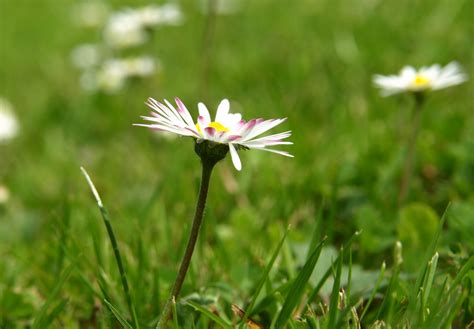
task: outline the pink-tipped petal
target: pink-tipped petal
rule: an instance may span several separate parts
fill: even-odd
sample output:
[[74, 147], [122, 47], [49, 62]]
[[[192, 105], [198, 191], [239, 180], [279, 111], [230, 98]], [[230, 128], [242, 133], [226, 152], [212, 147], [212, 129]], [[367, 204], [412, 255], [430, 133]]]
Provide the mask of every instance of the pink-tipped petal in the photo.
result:
[[240, 140], [242, 136], [238, 135], [229, 135], [228, 137], [227, 135], [226, 142], [234, 142], [239, 140], [239, 138]]
[[209, 112], [205, 104], [201, 102], [198, 104], [199, 115], [203, 117], [208, 123], [212, 121], [211, 120]]
[[177, 118], [183, 122], [185, 122], [184, 119], [178, 112], [175, 108], [168, 100], [164, 99], [164, 101], [166, 105], [169, 109]]
[[198, 122], [200, 126], [201, 130], [205, 127], [207, 127], [209, 123], [209, 122], [206, 121], [205, 117], [204, 117], [200, 115], [198, 118]]
[[240, 134], [245, 138], [248, 133], [254, 128], [257, 122], [257, 119], [253, 119], [243, 124], [243, 126], [235, 133]]
[[256, 126], [250, 131], [248, 133], [243, 139], [244, 141], [248, 141], [262, 134], [278, 125], [282, 123], [287, 119], [285, 118], [281, 119], [276, 119], [268, 120], [261, 122], [257, 122]]
[[203, 134], [204, 138], [210, 140], [215, 140], [216, 131], [215, 128], [210, 127], [206, 127], [205, 129], [204, 127]]
[[194, 126], [194, 122], [191, 115], [190, 114], [183, 102], [177, 97], [176, 96], [175, 101], [178, 107], [178, 111], [181, 116], [189, 126]]

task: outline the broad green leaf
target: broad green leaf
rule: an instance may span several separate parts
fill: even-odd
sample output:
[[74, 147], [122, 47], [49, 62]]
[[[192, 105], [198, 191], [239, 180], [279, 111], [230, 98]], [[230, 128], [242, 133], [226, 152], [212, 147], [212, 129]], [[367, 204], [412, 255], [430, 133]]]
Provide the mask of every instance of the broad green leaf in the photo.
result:
[[[411, 272], [416, 272], [421, 266], [425, 266], [427, 264], [420, 261], [420, 255], [425, 255], [426, 252], [439, 226], [439, 220], [437, 215], [432, 208], [424, 204], [419, 203], [415, 203], [406, 206], [401, 209], [396, 229], [397, 229], [398, 239], [403, 243], [403, 251], [404, 265], [405, 269]], [[430, 257], [434, 254], [432, 253], [429, 257]]]

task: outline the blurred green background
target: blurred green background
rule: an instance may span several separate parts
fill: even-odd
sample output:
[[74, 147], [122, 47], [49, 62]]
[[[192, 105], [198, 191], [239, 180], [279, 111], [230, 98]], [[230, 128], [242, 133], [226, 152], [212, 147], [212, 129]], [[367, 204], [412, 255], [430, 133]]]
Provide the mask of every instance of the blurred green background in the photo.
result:
[[[217, 14], [211, 22], [210, 41], [205, 41], [206, 25], [210, 23], [202, 2], [178, 1], [183, 13], [182, 25], [154, 27], [149, 43], [132, 49], [112, 52], [113, 56], [148, 54], [161, 62], [161, 70], [148, 78], [131, 80], [118, 93], [86, 92], [79, 86], [80, 71], [71, 65], [71, 50], [81, 43], [102, 42], [101, 29], [83, 28], [74, 23], [78, 0], [0, 0], [0, 96], [10, 100], [21, 127], [17, 138], [0, 144], [0, 183], [9, 190], [10, 198], [0, 208], [0, 325], [28, 324], [39, 310], [66, 263], [75, 261], [78, 269], [61, 290], [70, 303], [61, 320], [73, 328], [78, 320], [88, 319], [97, 301], [85, 282], [93, 286], [100, 267], [119, 288], [112, 253], [95, 204], [79, 168], [84, 165], [95, 182], [112, 219], [142, 318], [151, 321], [157, 314], [158, 302], [166, 297], [182, 252], [182, 244], [191, 221], [199, 182], [200, 166], [189, 138], [168, 139], [143, 128], [131, 126], [150, 111], [144, 104], [147, 97], [171, 100], [178, 95], [195, 116], [198, 102], [204, 100], [212, 112], [222, 98], [230, 98], [232, 112], [241, 112], [245, 118], [289, 117], [279, 130], [292, 130], [293, 146], [285, 148], [296, 157], [290, 159], [260, 151], [241, 152], [243, 171], [235, 171], [229, 158], [219, 164], [213, 176], [204, 226], [184, 294], [201, 291], [216, 283], [224, 285], [231, 301], [242, 304], [287, 225], [292, 225], [286, 257], [281, 262], [288, 268], [299, 268], [320, 214], [319, 235], [329, 237], [326, 259], [357, 230], [364, 230], [354, 248], [354, 264], [360, 267], [360, 292], [373, 285], [373, 272], [385, 260], [391, 264], [394, 242], [402, 240], [406, 273], [419, 269], [419, 255], [425, 251], [448, 203], [452, 202], [440, 247], [445, 272], [456, 272], [453, 259], [471, 254], [474, 247], [474, 149], [473, 81], [430, 94], [424, 107], [413, 178], [406, 205], [399, 209], [396, 203], [413, 106], [410, 94], [383, 98], [371, 83], [372, 74], [396, 74], [405, 64], [419, 66], [458, 61], [470, 77], [474, 76], [473, 55], [473, 2], [464, 0], [387, 1], [369, 0], [233, 1], [236, 11]], [[112, 0], [104, 2], [111, 11], [163, 2]]]

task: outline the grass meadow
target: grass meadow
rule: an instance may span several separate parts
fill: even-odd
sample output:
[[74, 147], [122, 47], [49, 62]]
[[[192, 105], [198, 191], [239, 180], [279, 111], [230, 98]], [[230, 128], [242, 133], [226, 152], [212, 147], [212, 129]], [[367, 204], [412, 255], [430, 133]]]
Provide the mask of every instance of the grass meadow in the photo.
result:
[[[292, 130], [291, 145], [285, 148], [294, 159], [252, 150], [240, 152], [243, 170], [235, 171], [229, 156], [215, 166], [203, 225], [181, 296], [173, 306], [173, 319], [168, 328], [472, 328], [474, 315], [474, 105], [473, 2], [466, 0], [356, 0], [232, 0], [233, 10], [206, 12], [206, 1], [178, 1], [183, 17], [181, 24], [158, 26], [149, 32], [149, 41], [142, 45], [108, 52], [115, 57], [146, 54], [158, 61], [160, 69], [147, 78], [132, 78], [117, 92], [82, 90], [79, 70], [71, 64], [71, 51], [81, 43], [102, 43], [101, 28], [83, 28], [74, 21], [79, 0], [0, 0], [0, 96], [9, 100], [19, 121], [17, 137], [0, 143], [0, 183], [10, 196], [0, 203], [0, 328], [154, 328], [175, 278], [191, 226], [200, 180], [200, 164], [191, 138], [173, 138], [133, 125], [150, 112], [144, 103], [148, 97], [172, 100], [178, 95], [195, 118], [199, 101], [204, 101], [213, 113], [222, 98], [229, 98], [232, 112], [241, 112], [245, 118], [288, 118], [277, 131]], [[403, 204], [397, 202], [412, 119], [413, 98], [409, 93], [382, 98], [372, 82], [373, 74], [396, 74], [405, 65], [447, 64], [456, 60], [471, 79], [461, 85], [429, 93], [423, 109], [410, 188]], [[123, 264], [137, 321], [131, 313], [110, 239], [100, 212], [80, 169], [82, 165], [89, 173], [107, 209]], [[103, 0], [110, 11], [158, 3], [151, 0]]]

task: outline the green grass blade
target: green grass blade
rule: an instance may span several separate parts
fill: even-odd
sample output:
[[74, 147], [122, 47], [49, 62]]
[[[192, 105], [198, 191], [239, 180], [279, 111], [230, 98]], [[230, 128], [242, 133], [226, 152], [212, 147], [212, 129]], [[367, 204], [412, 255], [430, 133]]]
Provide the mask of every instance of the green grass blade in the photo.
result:
[[223, 328], [227, 328], [229, 329], [233, 328], [231, 324], [228, 323], [201, 305], [191, 300], [186, 300], [186, 303], [205, 316]]
[[341, 277], [343, 258], [344, 251], [341, 247], [341, 250], [339, 254], [335, 277], [331, 294], [329, 310], [329, 317], [328, 324], [326, 328], [331, 328], [329, 329], [335, 328], [335, 326], [337, 315], [339, 297], [339, 293]]
[[[312, 291], [309, 296], [308, 300], [309, 302], [313, 301], [316, 296], [324, 284], [331, 274], [332, 272], [332, 264], [326, 271], [325, 273], [321, 279]], [[359, 236], [361, 232], [357, 230], [352, 236], [343, 247], [344, 253], [343, 257], [346, 257], [346, 252], [348, 252], [349, 251], [351, 246], [355, 239], [355, 238]], [[340, 258], [341, 254], [339, 254], [335, 261], [334, 260], [333, 264], [339, 261], [339, 256]]]
[[44, 328], [44, 324], [46, 313], [51, 304], [54, 302], [61, 289], [63, 285], [67, 280], [71, 274], [76, 264], [72, 263], [65, 269], [53, 288], [51, 293], [41, 308], [33, 323], [32, 328]]
[[314, 250], [317, 245], [322, 238], [321, 233], [322, 229], [321, 228], [322, 224], [321, 226], [323, 215], [323, 211], [325, 202], [323, 198], [323, 200], [316, 216], [314, 228], [307, 253], [306, 260], [310, 257], [312, 250]]
[[438, 288], [436, 293], [434, 297], [433, 298], [433, 302], [430, 306], [430, 313], [427, 320], [424, 324], [427, 328], [429, 328], [433, 327], [433, 323], [439, 323], [441, 318], [442, 318], [440, 310], [443, 302], [446, 298], [447, 295], [449, 299], [449, 294], [445, 295], [447, 291], [446, 288], [448, 280], [448, 276], [446, 276], [440, 288]]
[[451, 294], [453, 291], [462, 280], [469, 271], [474, 268], [474, 256], [473, 254], [462, 267], [461, 269], [451, 284], [449, 289], [448, 294]]
[[283, 328], [287, 322], [290, 317], [292, 312], [299, 302], [304, 292], [304, 289], [310, 277], [319, 258], [321, 251], [326, 239], [323, 239], [317, 246], [311, 254], [309, 258], [306, 262], [291, 286], [290, 290], [285, 300], [281, 310], [279, 314], [275, 323], [275, 328]]
[[47, 315], [42, 324], [41, 327], [46, 328], [50, 328], [50, 326], [52, 323], [59, 315], [64, 309], [68, 303], [68, 300], [66, 299], [64, 300], [63, 300], [57, 305], [53, 309], [50, 313], [51, 314]]
[[438, 229], [425, 255], [424, 259], [423, 264], [426, 264], [422, 270], [421, 269], [419, 273], [416, 281], [415, 288], [412, 292], [411, 302], [415, 302], [420, 289], [422, 286], [425, 274], [426, 274], [428, 263], [436, 251], [436, 250], [441, 233], [443, 229], [444, 224], [446, 220], [447, 214], [450, 207], [449, 203], [444, 212], [440, 221]]
[[445, 312], [443, 312], [443, 318], [440, 323], [438, 328], [452, 328], [452, 323], [462, 305], [462, 304], [467, 297], [467, 292], [462, 292], [464, 293], [460, 293], [454, 301], [451, 301], [448, 310]]
[[81, 166], [81, 170], [84, 175], [91, 190], [96, 200], [110, 240], [111, 242], [119, 272], [125, 296], [133, 321], [135, 328], [139, 328], [138, 318], [137, 317], [135, 307], [130, 293], [127, 279], [122, 260], [115, 235], [109, 217], [108, 213], [106, 209], [103, 204], [99, 194], [86, 170]]
[[380, 306], [376, 315], [376, 319], [380, 319], [382, 313], [385, 309], [391, 305], [392, 299], [392, 294], [395, 287], [398, 283], [399, 270], [399, 268], [392, 269], [392, 275], [390, 278], [387, 289], [385, 291], [383, 300], [381, 305]]
[[347, 280], [346, 295], [346, 299], [347, 303], [345, 304], [350, 305], [351, 303], [351, 292], [352, 274], [352, 248], [350, 248], [349, 251], [349, 255], [348, 274]]
[[360, 322], [362, 322], [362, 320], [365, 315], [369, 309], [371, 304], [380, 285], [384, 277], [386, 266], [385, 262], [383, 262], [381, 268], [380, 273], [373, 290], [365, 307], [359, 319]]
[[173, 321], [173, 325], [175, 329], [179, 329], [178, 317], [177, 313], [177, 309], [176, 300], [174, 296], [172, 297], [171, 306]]
[[423, 287], [423, 298], [422, 305], [425, 306], [427, 305], [433, 282], [435, 273], [436, 272], [439, 255], [437, 251], [430, 261], [429, 266], [428, 275], [426, 276], [426, 280], [424, 280]]
[[270, 260], [266, 266], [263, 274], [258, 284], [254, 294], [250, 303], [244, 316], [243, 321], [244, 322], [246, 321], [248, 316], [250, 316], [255, 304], [258, 297], [265, 283], [268, 278], [270, 270], [271, 270], [276, 259], [290, 230], [290, 226], [289, 225], [286, 231], [281, 239]]
[[122, 314], [106, 299], [104, 299], [104, 301], [107, 307], [111, 312], [114, 316], [117, 321], [123, 326], [123, 328], [129, 329], [133, 329], [133, 328], [128, 322]]
[[432, 256], [435, 253], [440, 236], [446, 219], [450, 204], [448, 204], [442, 216], [440, 221], [439, 226], [423, 259], [423, 264], [425, 264], [420, 270], [417, 276], [416, 280], [415, 285], [408, 296], [409, 301], [406, 313], [407, 319], [415, 319], [415, 315], [417, 311], [418, 307], [420, 307], [421, 301], [418, 297], [422, 295], [422, 285], [425, 280], [425, 276], [428, 275], [428, 269], [430, 260]]

